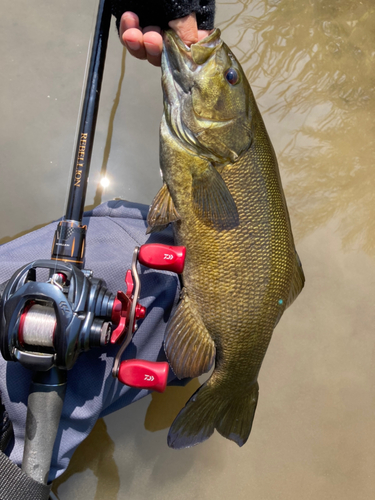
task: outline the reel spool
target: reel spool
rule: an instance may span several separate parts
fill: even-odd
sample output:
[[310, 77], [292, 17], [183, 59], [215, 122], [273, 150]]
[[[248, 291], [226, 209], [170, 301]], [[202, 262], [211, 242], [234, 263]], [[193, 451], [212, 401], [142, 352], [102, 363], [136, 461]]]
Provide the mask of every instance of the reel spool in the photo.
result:
[[53, 340], [56, 327], [56, 316], [53, 307], [48, 306], [44, 306], [30, 302], [25, 308], [21, 316], [19, 325], [18, 336], [20, 344], [22, 345], [26, 344], [31, 346], [48, 347], [53, 347]]

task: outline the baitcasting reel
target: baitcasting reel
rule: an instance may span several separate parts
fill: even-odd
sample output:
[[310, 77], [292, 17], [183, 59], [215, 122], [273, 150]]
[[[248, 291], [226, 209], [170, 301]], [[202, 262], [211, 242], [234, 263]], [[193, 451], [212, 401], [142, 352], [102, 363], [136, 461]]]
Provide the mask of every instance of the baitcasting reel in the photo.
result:
[[[46, 371], [54, 367], [66, 370], [71, 369], [80, 353], [93, 347], [116, 343], [121, 345], [113, 365], [113, 375], [123, 383], [134, 387], [152, 389], [162, 392], [165, 388], [168, 374], [168, 364], [134, 360], [120, 362], [122, 354], [129, 343], [136, 328], [136, 321], [145, 317], [146, 309], [139, 304], [140, 284], [137, 268], [137, 261], [148, 267], [181, 273], [184, 265], [185, 248], [158, 244], [146, 244], [134, 250], [131, 270], [127, 271], [125, 279], [126, 291], [118, 291], [116, 296], [107, 290], [105, 280], [94, 278], [91, 271], [83, 270], [68, 262], [58, 262], [51, 260], [37, 260], [19, 269], [12, 277], [7, 284], [0, 301], [0, 345], [3, 358], [9, 361], [19, 361], [22, 365], [35, 371]], [[49, 273], [49, 279], [43, 282], [37, 281], [37, 273], [44, 269]]]

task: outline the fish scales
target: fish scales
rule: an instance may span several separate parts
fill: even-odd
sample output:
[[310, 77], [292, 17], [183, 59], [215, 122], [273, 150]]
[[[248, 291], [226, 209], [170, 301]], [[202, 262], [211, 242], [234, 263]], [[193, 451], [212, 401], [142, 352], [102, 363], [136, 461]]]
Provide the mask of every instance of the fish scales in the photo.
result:
[[274, 329], [286, 307], [293, 301], [303, 287], [304, 279], [302, 269], [295, 250], [289, 218], [274, 151], [250, 88], [240, 65], [226, 45], [220, 40], [220, 31], [216, 30], [209, 37], [188, 49], [173, 32], [167, 32], [162, 66], [165, 107], [161, 128], [161, 143], [160, 158], [164, 184], [149, 212], [148, 222], [151, 230], [160, 229], [172, 221], [177, 244], [187, 248], [183, 280], [183, 290], [179, 307], [166, 328], [165, 350], [172, 368], [179, 377], [196, 376], [208, 370], [215, 361], [215, 368], [211, 377], [192, 397], [173, 423], [169, 433], [168, 444], [175, 448], [189, 447], [205, 440], [216, 430], [241, 446], [249, 437], [258, 397], [258, 374]]
[[[281, 298], [286, 303], [294, 260], [294, 247], [288, 234], [289, 230], [282, 199], [275, 196], [281, 189], [275, 189], [273, 204], [268, 203], [267, 195], [278, 183], [278, 179], [273, 179], [271, 183], [267, 183], [268, 169], [260, 170], [253, 167], [262, 153], [254, 146], [235, 165], [223, 173], [223, 177], [236, 203], [242, 223], [236, 228], [227, 232], [219, 232], [205, 228], [204, 237], [210, 248], [211, 265], [199, 257], [206, 252], [207, 244], [201, 245], [197, 235], [202, 235], [202, 228], [198, 225], [195, 231], [191, 226], [185, 235], [180, 239], [178, 229], [176, 233], [178, 243], [184, 243], [190, 250], [184, 274], [184, 284], [189, 291], [189, 297], [195, 297], [196, 306], [215, 341], [219, 363], [215, 364], [217, 370], [222, 364], [224, 369], [228, 357], [231, 361], [233, 351], [238, 351], [238, 355], [234, 359], [237, 367], [234, 371], [242, 370], [242, 360], [246, 378], [252, 378], [248, 370], [249, 364], [255, 364], [257, 374], [276, 322], [284, 307], [278, 303]], [[235, 343], [228, 330], [230, 324], [236, 338]], [[245, 265], [252, 269], [251, 273], [244, 273]], [[231, 370], [227, 376], [238, 376]], [[273, 272], [273, 266], [278, 269], [278, 273]], [[268, 167], [272, 163], [261, 162]], [[212, 293], [207, 293], [207, 284]], [[212, 273], [212, 267], [219, 272]], [[215, 245], [216, 252], [211, 251]]]

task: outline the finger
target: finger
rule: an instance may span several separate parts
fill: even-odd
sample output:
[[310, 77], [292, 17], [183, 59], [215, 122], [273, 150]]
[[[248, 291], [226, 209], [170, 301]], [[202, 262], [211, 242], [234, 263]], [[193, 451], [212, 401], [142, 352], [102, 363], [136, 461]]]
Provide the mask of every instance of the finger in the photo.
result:
[[144, 46], [143, 39], [143, 34], [139, 29], [135, 28], [131, 28], [124, 31], [124, 32], [121, 38], [122, 42], [127, 48], [130, 54], [139, 59], [146, 59], [147, 57], [146, 50]]
[[184, 43], [188, 46], [198, 41], [198, 33], [196, 17], [195, 12], [189, 15], [179, 19], [174, 20], [169, 22], [169, 26], [175, 31]]
[[137, 28], [140, 29], [139, 24], [139, 19], [137, 15], [135, 13], [127, 11], [122, 16], [120, 22], [120, 28], [119, 30], [120, 36], [121, 39], [123, 34], [127, 29], [133, 28]]
[[120, 39], [122, 43], [128, 50], [130, 54], [139, 59], [146, 59], [146, 52], [143, 43], [143, 37], [142, 32], [139, 26], [139, 18], [135, 13], [127, 11], [122, 16], [120, 22]]
[[149, 26], [142, 31], [144, 32], [143, 39], [144, 44], [148, 61], [155, 66], [161, 66], [161, 56], [163, 45], [163, 41], [160, 27], [153, 26]]

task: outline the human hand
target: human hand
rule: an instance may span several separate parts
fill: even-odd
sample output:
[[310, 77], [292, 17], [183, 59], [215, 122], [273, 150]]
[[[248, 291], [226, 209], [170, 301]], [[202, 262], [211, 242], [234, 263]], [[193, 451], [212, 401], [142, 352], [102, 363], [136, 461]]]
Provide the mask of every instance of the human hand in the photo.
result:
[[[134, 12], [126, 12], [121, 16], [120, 29], [120, 39], [122, 43], [135, 58], [142, 59], [146, 59], [152, 64], [156, 66], [160, 66], [163, 41], [161, 28], [157, 26], [148, 26], [143, 29], [139, 26], [139, 18]], [[197, 26], [196, 15], [193, 13], [189, 15], [169, 22], [169, 27], [173, 29], [179, 36], [184, 43], [188, 46], [206, 37], [211, 32], [208, 30], [198, 30]]]

